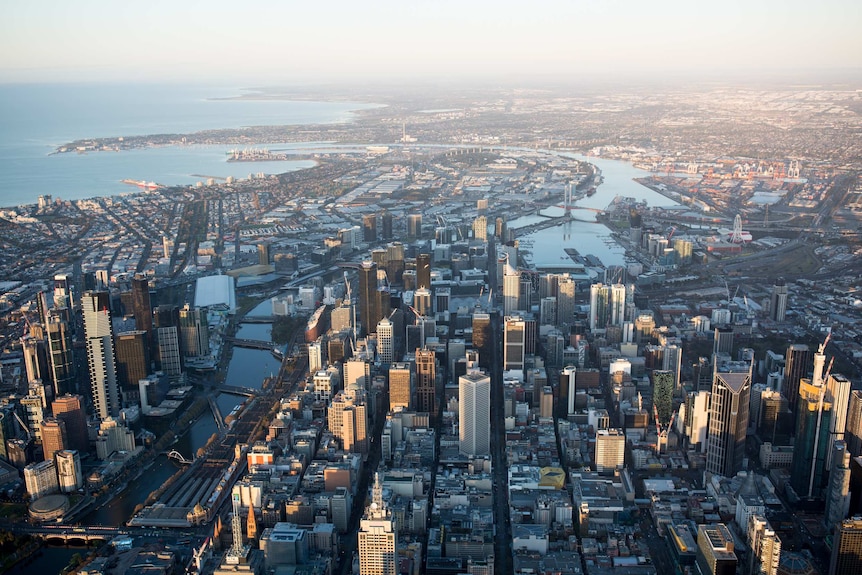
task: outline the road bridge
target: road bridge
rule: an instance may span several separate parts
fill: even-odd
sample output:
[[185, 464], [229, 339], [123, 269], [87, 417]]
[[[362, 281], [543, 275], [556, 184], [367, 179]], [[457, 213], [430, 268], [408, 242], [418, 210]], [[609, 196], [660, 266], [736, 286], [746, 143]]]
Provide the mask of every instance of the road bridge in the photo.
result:
[[257, 349], [271, 352], [278, 349], [275, 343], [259, 340], [248, 339], [225, 336], [223, 341], [231, 342], [234, 346], [253, 349]]
[[67, 544], [71, 541], [78, 540], [85, 542], [96, 541], [108, 541], [121, 534], [120, 528], [114, 527], [94, 526], [78, 527], [58, 525], [43, 525], [39, 526], [28, 526], [15, 529], [25, 532], [35, 537], [39, 537], [46, 540], [58, 540]]
[[255, 397], [261, 393], [261, 390], [253, 388], [240, 386], [226, 385], [222, 385], [218, 387], [218, 390], [224, 393], [235, 395], [239, 395], [249, 397]]

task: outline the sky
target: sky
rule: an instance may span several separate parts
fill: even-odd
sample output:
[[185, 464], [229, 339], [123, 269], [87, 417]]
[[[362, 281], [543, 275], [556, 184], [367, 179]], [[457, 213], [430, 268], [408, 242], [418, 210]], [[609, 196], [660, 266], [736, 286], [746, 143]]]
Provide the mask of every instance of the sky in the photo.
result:
[[149, 0], [143, 3], [100, 0], [30, 0], [5, 3], [0, 21], [0, 82], [105, 81], [220, 81], [287, 82], [392, 79], [516, 78], [543, 75], [565, 78], [580, 74], [625, 75], [759, 73], [862, 69], [862, 3], [857, 0], [760, 0], [711, 2], [664, 0], [475, 1], [467, 0], [278, 0]]

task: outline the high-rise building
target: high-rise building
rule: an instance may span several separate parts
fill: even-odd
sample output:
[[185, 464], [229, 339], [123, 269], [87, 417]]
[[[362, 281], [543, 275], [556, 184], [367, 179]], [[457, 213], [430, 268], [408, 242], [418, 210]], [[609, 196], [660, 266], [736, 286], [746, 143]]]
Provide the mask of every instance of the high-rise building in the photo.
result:
[[265, 266], [270, 265], [272, 261], [271, 256], [271, 246], [269, 242], [261, 242], [257, 244], [258, 263]]
[[521, 304], [521, 275], [511, 264], [507, 259], [504, 268], [502, 286], [503, 284], [503, 311], [504, 315], [512, 315], [522, 309], [518, 306]]
[[[836, 373], [830, 373], [825, 382], [827, 389], [827, 399], [833, 404], [833, 416], [830, 421], [829, 440], [827, 462], [827, 467], [832, 467], [832, 447], [838, 441], [845, 441], [846, 429], [848, 416], [850, 395], [851, 391], [851, 381], [844, 376]], [[815, 370], [819, 369], [817, 360], [815, 362]]]
[[755, 514], [749, 517], [748, 533], [749, 555], [749, 569], [748, 573], [760, 575], [777, 575], [781, 554], [781, 541], [763, 515]]
[[680, 379], [682, 356], [682, 348], [674, 344], [664, 346], [662, 357], [662, 369], [673, 372], [674, 378], [674, 389], [679, 389], [680, 385]]
[[73, 352], [71, 331], [67, 322], [59, 315], [49, 312], [46, 327], [51, 374], [51, 380], [54, 384], [55, 396], [60, 394], [74, 392], [77, 386], [77, 377]]
[[377, 241], [377, 218], [376, 213], [362, 215], [363, 233], [363, 241], [367, 243], [372, 243]]
[[68, 440], [67, 448], [77, 450], [81, 452], [87, 452], [89, 443], [86, 420], [86, 416], [83, 406], [83, 397], [79, 395], [66, 394], [61, 396], [56, 397], [52, 404], [52, 410], [54, 417], [65, 422], [67, 438]]
[[475, 312], [472, 317], [472, 344], [479, 354], [479, 365], [487, 370], [490, 366], [490, 362], [492, 346], [491, 319], [488, 313]]
[[703, 575], [737, 575], [737, 559], [734, 549], [733, 537], [728, 528], [722, 523], [698, 526], [697, 549], [695, 562], [699, 573]]
[[746, 431], [748, 426], [751, 383], [751, 364], [741, 362], [735, 363], [731, 362], [714, 366], [713, 381], [710, 404], [710, 416], [708, 426], [706, 462], [706, 471], [721, 476], [732, 477], [742, 470], [745, 451]]
[[625, 317], [626, 287], [622, 284], [606, 285], [599, 283], [590, 285], [590, 331], [603, 330], [610, 326], [617, 326], [622, 327]]
[[540, 300], [540, 325], [557, 325], [557, 298], [553, 297], [545, 297]]
[[701, 390], [687, 393], [683, 420], [679, 424], [683, 426], [685, 436], [690, 446], [702, 452], [707, 446], [710, 391]]
[[734, 339], [734, 334], [733, 329], [729, 326], [717, 326], [714, 330], [714, 339], [713, 354], [725, 354], [732, 355]]
[[83, 476], [79, 452], [75, 450], [62, 450], [55, 453], [55, 459], [59, 488], [61, 492], [67, 493], [71, 493], [79, 489], [83, 486]]
[[83, 318], [92, 396], [96, 416], [102, 420], [119, 414], [120, 406], [120, 391], [117, 379], [111, 315], [109, 309], [109, 297], [107, 292], [85, 292], [82, 297]]
[[785, 320], [787, 309], [788, 289], [784, 278], [778, 278], [773, 287], [770, 303], [770, 320], [780, 322]]
[[526, 356], [526, 341], [527, 337], [526, 330], [526, 323], [524, 319], [515, 315], [514, 317], [506, 317], [504, 320], [504, 331], [503, 370], [523, 370], [525, 366]]
[[781, 390], [782, 394], [787, 398], [789, 408], [795, 415], [797, 411], [796, 407], [799, 397], [799, 390], [800, 380], [807, 374], [812, 361], [812, 354], [808, 346], [804, 344], [792, 344], [786, 349], [784, 377]]
[[477, 370], [472, 370], [459, 377], [459, 449], [461, 453], [470, 456], [482, 456], [490, 453], [490, 399], [491, 381], [488, 375]]
[[674, 381], [675, 377], [673, 371], [657, 370], [652, 371], [652, 382], [653, 384], [652, 393], [655, 410], [658, 415], [658, 424], [665, 428], [669, 425], [673, 411], [673, 395], [675, 386]]
[[118, 421], [110, 417], [108, 417], [101, 422], [96, 442], [97, 457], [102, 460], [106, 460], [115, 452], [131, 452], [135, 449], [134, 433]]
[[862, 391], [858, 390], [852, 390], [850, 396], [845, 437], [847, 444], [848, 450], [852, 457], [857, 457], [862, 455]]
[[207, 310], [204, 308], [191, 308], [187, 303], [179, 312], [180, 343], [183, 354], [187, 357], [200, 357], [210, 355], [209, 338], [209, 328], [207, 316]]
[[850, 464], [851, 458], [844, 441], [836, 441], [832, 447], [832, 464], [829, 470], [829, 481], [825, 496], [825, 504], [824, 519], [826, 525], [835, 525], [847, 518], [850, 508], [850, 485], [851, 473]]
[[148, 334], [148, 337], [152, 337], [153, 321], [153, 314], [150, 295], [149, 280], [142, 274], [135, 274], [132, 280], [132, 298], [136, 329], [144, 331]]
[[478, 240], [487, 241], [487, 232], [488, 228], [487, 219], [485, 215], [481, 215], [476, 218], [473, 221], [472, 227], [473, 231], [473, 237]]
[[71, 310], [74, 305], [74, 301], [72, 287], [72, 281], [70, 277], [65, 274], [58, 274], [54, 276], [54, 290], [53, 294], [54, 300], [54, 309], [62, 309]]
[[333, 398], [327, 412], [328, 430], [340, 441], [344, 450], [348, 452], [364, 454], [368, 452], [368, 418], [365, 399], [365, 393], [361, 390], [349, 389], [340, 392]]
[[426, 288], [431, 290], [431, 256], [427, 253], [421, 253], [416, 256], [416, 284], [417, 289]]
[[854, 517], [846, 520], [836, 525], [829, 571], [829, 575], [848, 575], [862, 572], [862, 517]]
[[117, 380], [124, 397], [137, 396], [138, 380], [146, 378], [150, 371], [150, 364], [149, 343], [146, 331], [137, 330], [117, 334], [115, 341], [115, 347], [117, 374]]
[[571, 325], [574, 321], [575, 303], [576, 283], [568, 274], [559, 280], [557, 292], [557, 323], [561, 325]]
[[363, 261], [361, 269], [358, 270], [359, 278], [359, 312], [361, 327], [360, 334], [363, 335], [371, 332], [376, 326], [378, 321], [383, 317], [378, 308], [378, 290], [377, 265], [371, 261]]
[[612, 473], [624, 465], [625, 445], [625, 433], [620, 429], [601, 429], [597, 431], [596, 438], [595, 456], [596, 472], [605, 474]]
[[40, 425], [42, 438], [43, 454], [45, 460], [53, 459], [54, 453], [69, 448], [66, 425], [64, 421], [55, 417], [49, 417], [43, 419]]
[[417, 349], [415, 354], [416, 372], [416, 400], [414, 404], [418, 412], [427, 412], [435, 416], [438, 413], [436, 383], [436, 359], [434, 351], [426, 349]]
[[397, 528], [391, 512], [383, 498], [379, 475], [376, 475], [372, 493], [372, 501], [366, 510], [365, 516], [360, 522], [357, 545], [359, 553], [359, 575], [397, 575], [398, 571], [397, 560]]
[[394, 327], [392, 322], [387, 318], [382, 318], [377, 324], [376, 330], [378, 345], [377, 349], [379, 361], [384, 365], [391, 364], [394, 360], [395, 345], [394, 336]]
[[51, 373], [47, 349], [44, 340], [34, 338], [30, 336], [21, 338], [23, 357], [27, 379], [28, 382], [43, 381], [47, 383], [51, 382]]
[[387, 240], [391, 240], [393, 237], [393, 217], [392, 213], [386, 211], [381, 215], [382, 239]]
[[24, 477], [26, 489], [32, 500], [35, 500], [39, 498], [59, 491], [59, 485], [54, 458], [44, 461], [27, 465], [24, 469]]
[[566, 366], [560, 373], [559, 389], [562, 402], [564, 400], [567, 407], [566, 415], [574, 415], [576, 410], [577, 374], [577, 368], [573, 366]]
[[407, 219], [407, 233], [408, 239], [418, 239], [422, 237], [422, 214], [408, 214]]
[[413, 388], [413, 373], [412, 364], [407, 362], [391, 363], [389, 370], [389, 410], [393, 411], [398, 408], [402, 408], [408, 411], [411, 407], [411, 396]]

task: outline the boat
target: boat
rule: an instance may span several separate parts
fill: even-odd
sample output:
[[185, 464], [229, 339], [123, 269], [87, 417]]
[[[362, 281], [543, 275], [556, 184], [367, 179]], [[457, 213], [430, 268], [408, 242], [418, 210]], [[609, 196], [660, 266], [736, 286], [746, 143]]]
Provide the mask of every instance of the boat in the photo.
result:
[[153, 190], [158, 189], [163, 187], [162, 185], [154, 182], [148, 182], [141, 180], [128, 179], [124, 179], [121, 183], [137, 186], [141, 188], [149, 190]]

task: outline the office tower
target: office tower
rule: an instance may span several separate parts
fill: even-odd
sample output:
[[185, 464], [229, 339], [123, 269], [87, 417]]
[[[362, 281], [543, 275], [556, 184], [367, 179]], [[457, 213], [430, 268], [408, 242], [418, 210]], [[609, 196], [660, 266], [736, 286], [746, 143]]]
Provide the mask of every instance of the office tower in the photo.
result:
[[576, 382], [577, 370], [574, 366], [566, 366], [560, 373], [559, 387], [560, 399], [566, 406], [566, 415], [574, 415], [576, 408], [576, 404], [577, 380]]
[[200, 357], [210, 355], [209, 338], [209, 328], [207, 316], [207, 310], [204, 308], [191, 308], [187, 303], [179, 312], [180, 345], [185, 357]]
[[664, 346], [662, 361], [662, 369], [673, 372], [674, 379], [674, 389], [679, 389], [680, 385], [681, 362], [683, 353], [681, 347], [674, 344]]
[[393, 216], [390, 212], [386, 211], [381, 215], [381, 232], [383, 240], [391, 240], [393, 237]]
[[362, 267], [358, 270], [359, 278], [359, 311], [361, 327], [360, 331], [360, 335], [364, 335], [370, 332], [376, 325], [379, 320], [383, 317], [378, 310], [378, 292], [377, 265], [371, 261], [362, 261]]
[[59, 487], [60, 491], [66, 493], [72, 493], [83, 486], [83, 477], [79, 452], [75, 450], [67, 450], [59, 451], [55, 453], [55, 461]]
[[366, 390], [369, 388], [371, 379], [370, 362], [358, 355], [344, 362], [343, 367], [343, 389], [347, 389], [354, 388], [362, 390]]
[[270, 265], [272, 261], [271, 256], [271, 247], [270, 243], [266, 242], [259, 242], [257, 246], [258, 261], [259, 265]]
[[64, 308], [68, 310], [72, 309], [74, 305], [71, 278], [64, 274], [58, 274], [54, 276], [54, 291], [53, 295], [54, 301], [54, 308], [57, 309]]
[[540, 325], [557, 325], [557, 299], [554, 297], [545, 297], [540, 300]]
[[75, 391], [77, 387], [77, 377], [72, 345], [72, 335], [67, 322], [61, 316], [49, 312], [45, 327], [47, 332], [48, 350], [51, 374], [51, 380], [54, 385], [55, 396]]
[[68, 448], [76, 450], [85, 453], [88, 449], [89, 443], [86, 420], [86, 416], [83, 406], [83, 397], [79, 395], [66, 394], [56, 398], [52, 403], [52, 411], [55, 418], [62, 420], [65, 424], [68, 443]]
[[101, 420], [119, 414], [120, 404], [120, 391], [117, 379], [112, 327], [109, 306], [109, 297], [107, 292], [85, 292], [82, 297], [83, 318], [92, 396], [95, 414]]
[[46, 414], [42, 397], [35, 395], [29, 395], [20, 399], [19, 402], [24, 411], [24, 419], [28, 428], [33, 435], [37, 442], [41, 442], [41, 424]]
[[364, 392], [361, 390], [347, 389], [338, 393], [332, 400], [327, 412], [328, 429], [341, 443], [343, 449], [348, 452], [364, 454], [368, 452], [368, 418]]
[[328, 405], [335, 392], [339, 389], [338, 384], [340, 375], [337, 368], [331, 367], [329, 369], [315, 371], [313, 377], [313, 384], [315, 400], [320, 401]]
[[748, 531], [749, 559], [749, 573], [753, 575], [777, 575], [781, 554], [781, 542], [767, 520], [762, 515], [754, 514], [749, 517]]
[[427, 253], [421, 253], [416, 256], [416, 285], [417, 289], [426, 288], [431, 290], [431, 255]]
[[171, 305], [161, 305], [156, 308], [153, 315], [153, 326], [157, 351], [159, 369], [169, 376], [181, 376], [183, 364], [183, 353], [180, 346], [179, 325], [179, 307]]
[[487, 219], [483, 214], [474, 219], [472, 224], [473, 236], [476, 240], [487, 241], [487, 232], [488, 228]]
[[707, 446], [710, 391], [692, 391], [687, 394], [684, 413], [684, 418], [681, 423], [684, 429], [684, 433], [689, 445], [702, 452]]
[[432, 296], [431, 291], [427, 288], [419, 288], [414, 293], [413, 306], [416, 312], [420, 316], [429, 316], [433, 314], [432, 303]]
[[434, 308], [437, 312], [444, 313], [449, 311], [451, 303], [451, 288], [447, 287], [439, 287], [435, 289]]
[[376, 473], [372, 494], [372, 502], [366, 510], [365, 515], [361, 520], [358, 535], [359, 567], [359, 575], [397, 575], [398, 571], [397, 562], [397, 531], [392, 513], [383, 499], [379, 475]]
[[55, 417], [49, 417], [43, 419], [40, 425], [41, 431], [43, 451], [43, 456], [45, 460], [49, 460], [53, 458], [55, 452], [69, 448], [66, 425], [64, 421]]
[[503, 370], [523, 370], [525, 365], [526, 355], [526, 324], [523, 318], [516, 316], [514, 317], [506, 317], [504, 320], [504, 333]]
[[827, 390], [825, 384], [815, 385], [809, 378], [802, 378], [799, 384], [797, 404], [795, 441], [791, 469], [791, 486], [801, 498], [811, 498], [820, 497], [825, 486], [828, 470], [826, 466], [830, 441], [829, 432], [834, 414], [832, 404], [827, 398]]
[[673, 393], [675, 388], [674, 379], [674, 373], [670, 371], [660, 370], [654, 370], [652, 373], [652, 384], [653, 402], [658, 419], [657, 424], [666, 429], [670, 422], [673, 411]]
[[124, 396], [129, 400], [128, 396], [131, 392], [132, 397], [137, 397], [138, 381], [146, 377], [150, 372], [150, 358], [147, 332], [142, 330], [119, 333], [115, 339], [115, 350], [117, 374], [117, 381]]
[[401, 285], [405, 266], [404, 245], [399, 242], [393, 242], [388, 245], [386, 249], [387, 254], [386, 258], [387, 262], [386, 267], [388, 277], [391, 283]]
[[137, 330], [141, 330], [147, 332], [152, 338], [153, 320], [153, 313], [151, 303], [149, 284], [147, 277], [142, 274], [135, 274], [132, 280], [133, 311], [135, 319], [135, 325]]
[[561, 325], [570, 325], [574, 320], [575, 304], [576, 282], [569, 276], [565, 276], [559, 280], [557, 288], [557, 323]]
[[318, 338], [318, 339], [308, 344], [308, 372], [313, 374], [322, 369], [324, 365], [324, 350], [322, 338]]
[[459, 447], [460, 453], [470, 456], [482, 456], [490, 453], [490, 393], [491, 385], [490, 376], [477, 370], [472, 370], [459, 377]]
[[122, 451], [129, 452], [133, 451], [135, 447], [134, 433], [118, 421], [110, 417], [108, 417], [101, 422], [96, 441], [96, 447], [97, 457], [102, 460], [108, 459], [113, 453]]
[[504, 315], [511, 315], [519, 311], [521, 287], [521, 277], [519, 272], [507, 260], [504, 267], [502, 282], [503, 290], [503, 311]]
[[788, 402], [779, 392], [767, 389], [761, 393], [760, 421], [756, 422], [758, 433], [764, 441], [768, 441], [774, 444], [776, 443], [776, 438], [781, 435], [790, 435], [791, 431], [786, 424], [789, 418], [789, 413], [787, 408]]
[[432, 416], [436, 416], [438, 412], [436, 385], [436, 359], [433, 351], [425, 349], [417, 349], [415, 354], [416, 374], [416, 400], [414, 404], [417, 411], [430, 413]]
[[[830, 373], [825, 382], [827, 393], [826, 397], [833, 407], [833, 416], [830, 421], [829, 440], [827, 462], [827, 468], [832, 466], [832, 447], [836, 441], [845, 441], [851, 389], [851, 381], [844, 376], [836, 373]], [[819, 369], [817, 360], [815, 360], [815, 370]]]
[[407, 233], [408, 239], [418, 239], [422, 237], [422, 214], [408, 214], [407, 219]]
[[538, 292], [540, 299], [548, 297], [557, 297], [559, 290], [559, 283], [567, 276], [550, 273], [540, 275], [538, 283]]
[[725, 354], [732, 355], [734, 339], [734, 334], [733, 329], [729, 326], [717, 326], [714, 330], [714, 339], [713, 354]]
[[472, 317], [472, 346], [479, 352], [479, 365], [487, 370], [490, 366], [490, 361], [492, 350], [492, 337], [491, 328], [492, 330], [490, 315], [486, 313], [475, 312]]
[[703, 575], [737, 575], [737, 558], [734, 551], [733, 536], [723, 522], [718, 524], [698, 525], [698, 532], [697, 543], [698, 547], [695, 560], [699, 573]]
[[518, 296], [518, 304], [517, 309], [528, 313], [532, 308], [532, 298], [533, 290], [532, 279], [530, 275], [525, 274], [520, 277], [520, 286]]
[[751, 365], [740, 362], [714, 366], [713, 384], [711, 394], [707, 441], [706, 470], [713, 474], [732, 477], [742, 470], [745, 451], [746, 430], [748, 426], [751, 379]]
[[777, 322], [785, 321], [784, 320], [786, 316], [788, 292], [787, 286], [784, 278], [778, 278], [778, 279], [773, 287], [770, 303], [770, 319]]
[[377, 241], [377, 219], [376, 214], [366, 214], [362, 216], [363, 236], [363, 241], [367, 243], [372, 243]]
[[599, 429], [596, 434], [595, 457], [596, 473], [608, 474], [612, 474], [624, 465], [625, 445], [625, 435], [622, 429]]
[[400, 362], [391, 364], [389, 371], [389, 410], [393, 411], [400, 407], [406, 410], [411, 409], [411, 396], [413, 388], [413, 382], [414, 378], [412, 364], [408, 362]]
[[49, 308], [47, 300], [47, 295], [45, 291], [41, 290], [37, 292], [36, 299], [37, 310], [39, 321], [43, 326], [47, 325], [49, 312]]
[[31, 500], [35, 500], [39, 498], [59, 491], [59, 485], [56, 470], [55, 460], [51, 459], [40, 462], [27, 465], [24, 469], [24, 479], [27, 492], [30, 496]]
[[394, 338], [394, 330], [393, 323], [387, 318], [383, 318], [378, 322], [376, 330], [378, 343], [377, 351], [380, 363], [384, 365], [391, 364], [394, 360], [394, 349], [395, 345]]
[[851, 457], [843, 441], [835, 441], [832, 447], [832, 464], [829, 470], [829, 476], [825, 499], [824, 523], [828, 526], [836, 525], [847, 517], [850, 509], [850, 484], [851, 474], [850, 465]]
[[862, 517], [857, 516], [843, 521], [836, 525], [829, 571], [829, 575], [846, 575], [862, 573]]
[[47, 349], [44, 340], [39, 339], [29, 336], [21, 337], [22, 350], [26, 376], [28, 382], [40, 381], [51, 382], [51, 373]]
[[848, 450], [852, 457], [857, 457], [862, 455], [862, 391], [858, 390], [852, 390], [850, 395], [845, 438]]
[[606, 285], [598, 283], [590, 285], [590, 331], [603, 330], [610, 326], [622, 326], [625, 315], [625, 308], [626, 290], [623, 284]]
[[789, 407], [792, 412], [796, 415], [797, 410], [796, 408], [799, 397], [799, 392], [800, 380], [806, 376], [812, 361], [812, 354], [808, 346], [804, 344], [792, 344], [786, 349], [784, 377], [781, 392], [787, 398]]

